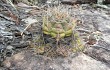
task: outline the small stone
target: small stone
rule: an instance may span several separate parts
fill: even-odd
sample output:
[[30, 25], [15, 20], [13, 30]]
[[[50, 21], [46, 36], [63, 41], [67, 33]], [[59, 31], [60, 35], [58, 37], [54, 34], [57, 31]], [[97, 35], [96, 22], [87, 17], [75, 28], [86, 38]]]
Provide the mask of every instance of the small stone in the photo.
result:
[[10, 61], [8, 60], [4, 61], [3, 64], [5, 64], [5, 67], [9, 68], [11, 65]]
[[87, 44], [92, 45], [96, 44], [97, 40], [96, 39], [93, 35], [90, 35], [88, 40]]
[[20, 53], [15, 55], [14, 54], [13, 58], [15, 61], [19, 61], [24, 59], [24, 56]]
[[13, 46], [9, 45], [9, 47], [8, 45], [6, 49], [12, 50], [13, 48]]

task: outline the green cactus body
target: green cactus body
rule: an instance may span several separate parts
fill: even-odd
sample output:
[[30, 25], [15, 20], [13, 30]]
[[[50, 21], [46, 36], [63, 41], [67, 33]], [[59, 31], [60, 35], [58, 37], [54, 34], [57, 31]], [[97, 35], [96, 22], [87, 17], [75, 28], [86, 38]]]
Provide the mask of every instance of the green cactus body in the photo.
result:
[[84, 50], [84, 45], [82, 41], [77, 32], [74, 33], [75, 41], [72, 41], [72, 45], [75, 47], [72, 48], [72, 52], [84, 51], [82, 50]]
[[[84, 49], [84, 45], [80, 38], [78, 34], [75, 30], [76, 22], [77, 21], [72, 18], [68, 16], [69, 15], [61, 12], [55, 11], [56, 12], [51, 11], [49, 15], [47, 14], [44, 16], [43, 17], [42, 31], [44, 35], [45, 33], [45, 36], [49, 35], [47, 36], [54, 40], [57, 40], [53, 42], [60, 42], [55, 44], [58, 44], [55, 46], [60, 46], [61, 47], [59, 43], [61, 43], [65, 45], [63, 46], [68, 46], [70, 48], [72, 45], [71, 51], [72, 49], [72, 52], [82, 51]], [[70, 45], [65, 44], [65, 42], [61, 41], [66, 39], [69, 38], [71, 39], [69, 44], [72, 44]], [[74, 36], [75, 39], [74, 40], [72, 36]], [[50, 38], [45, 38], [48, 39]], [[50, 42], [49, 45], [51, 42], [50, 40]], [[76, 33], [73, 33], [74, 32]]]
[[57, 11], [53, 12], [52, 10], [51, 15], [52, 16], [48, 15], [45, 15], [43, 18], [43, 26], [42, 24], [43, 33], [52, 36], [50, 37], [57, 39], [58, 37], [60, 41], [61, 38], [63, 38], [67, 36], [71, 36], [74, 28], [75, 28], [76, 24], [77, 23], [73, 23], [73, 19], [70, 19], [72, 18], [67, 16], [69, 15], [63, 12], [57, 12], [59, 11], [55, 12]]

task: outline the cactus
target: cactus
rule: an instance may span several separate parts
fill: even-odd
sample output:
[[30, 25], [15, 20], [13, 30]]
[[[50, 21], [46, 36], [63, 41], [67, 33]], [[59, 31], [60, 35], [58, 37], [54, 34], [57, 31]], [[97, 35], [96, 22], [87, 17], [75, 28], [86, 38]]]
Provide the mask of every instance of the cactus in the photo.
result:
[[75, 20], [69, 16], [70, 15], [64, 12], [58, 11], [59, 10], [55, 11], [57, 10], [52, 10], [49, 14], [48, 16], [48, 14], [44, 16], [43, 17], [43, 23], [42, 27], [43, 31], [44, 34], [49, 35], [53, 38], [54, 38], [58, 41], [62, 38], [66, 37], [67, 36], [71, 36], [74, 28], [75, 28], [76, 24], [76, 20]]
[[83, 44], [81, 39], [82, 38], [80, 38], [78, 33], [76, 32], [75, 31], [74, 36], [76, 39], [70, 43], [73, 43], [71, 44], [75, 46], [71, 49], [73, 53], [74, 52], [83, 51], [85, 47], [84, 46], [84, 42]]
[[[47, 10], [48, 13], [44, 15], [43, 14], [42, 20], [43, 18], [42, 31], [44, 35], [41, 35], [39, 39], [36, 39], [38, 40], [34, 43], [39, 44], [35, 46], [37, 51], [37, 53], [49, 56], [58, 56], [56, 55], [68, 56], [68, 52], [71, 52], [69, 51], [76, 53], [74, 52], [82, 51], [84, 49], [84, 45], [81, 40], [78, 33], [75, 31], [76, 21], [74, 18], [70, 17], [68, 13], [60, 10], [60, 11], [55, 9], [51, 9], [51, 11], [49, 8], [49, 11]], [[41, 38], [41, 42], [40, 40]]]

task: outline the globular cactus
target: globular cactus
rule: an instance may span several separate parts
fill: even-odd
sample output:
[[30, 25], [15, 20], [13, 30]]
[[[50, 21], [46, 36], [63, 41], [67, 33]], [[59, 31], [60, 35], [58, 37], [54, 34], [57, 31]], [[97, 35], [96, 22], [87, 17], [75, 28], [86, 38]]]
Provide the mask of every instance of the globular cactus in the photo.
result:
[[49, 12], [47, 15], [43, 16], [43, 23], [42, 27], [43, 31], [44, 34], [49, 35], [53, 38], [54, 38], [58, 41], [62, 38], [69, 36], [71, 36], [74, 28], [75, 28], [76, 24], [76, 20], [69, 16], [70, 15], [66, 12], [61, 11], [57, 10], [54, 10], [54, 9], [50, 11]]

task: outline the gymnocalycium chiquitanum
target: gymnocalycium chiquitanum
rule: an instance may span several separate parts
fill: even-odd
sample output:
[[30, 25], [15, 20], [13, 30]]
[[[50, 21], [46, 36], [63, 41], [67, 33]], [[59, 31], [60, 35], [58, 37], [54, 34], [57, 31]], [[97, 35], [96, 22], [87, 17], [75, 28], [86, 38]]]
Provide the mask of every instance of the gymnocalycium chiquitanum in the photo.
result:
[[70, 36], [72, 34], [74, 27], [75, 29], [76, 23], [75, 24], [76, 20], [75, 20], [70, 17], [69, 18], [69, 14], [64, 12], [60, 12], [56, 10], [57, 11], [51, 11], [51, 14], [50, 12], [48, 16], [48, 14], [44, 16], [43, 17], [43, 23], [42, 27], [43, 29], [43, 33], [49, 35], [53, 38], [54, 38], [58, 41], [62, 38], [67, 37], [65, 36]]
[[81, 38], [79, 36], [78, 32], [75, 31], [75, 28], [77, 24], [76, 20], [77, 21], [76, 19], [70, 16], [69, 12], [66, 11], [62, 9], [63, 10], [56, 8], [52, 8], [48, 10], [47, 10], [46, 14], [43, 16], [43, 20], [42, 29], [44, 35], [47, 35], [56, 40], [56, 44], [59, 45], [58, 41], [59, 42], [61, 43], [60, 40], [70, 37], [68, 38], [71, 38], [71, 41], [68, 43], [71, 44], [67, 46], [72, 46], [72, 49], [70, 49], [74, 52], [80, 51], [84, 49], [84, 44], [82, 42]]

